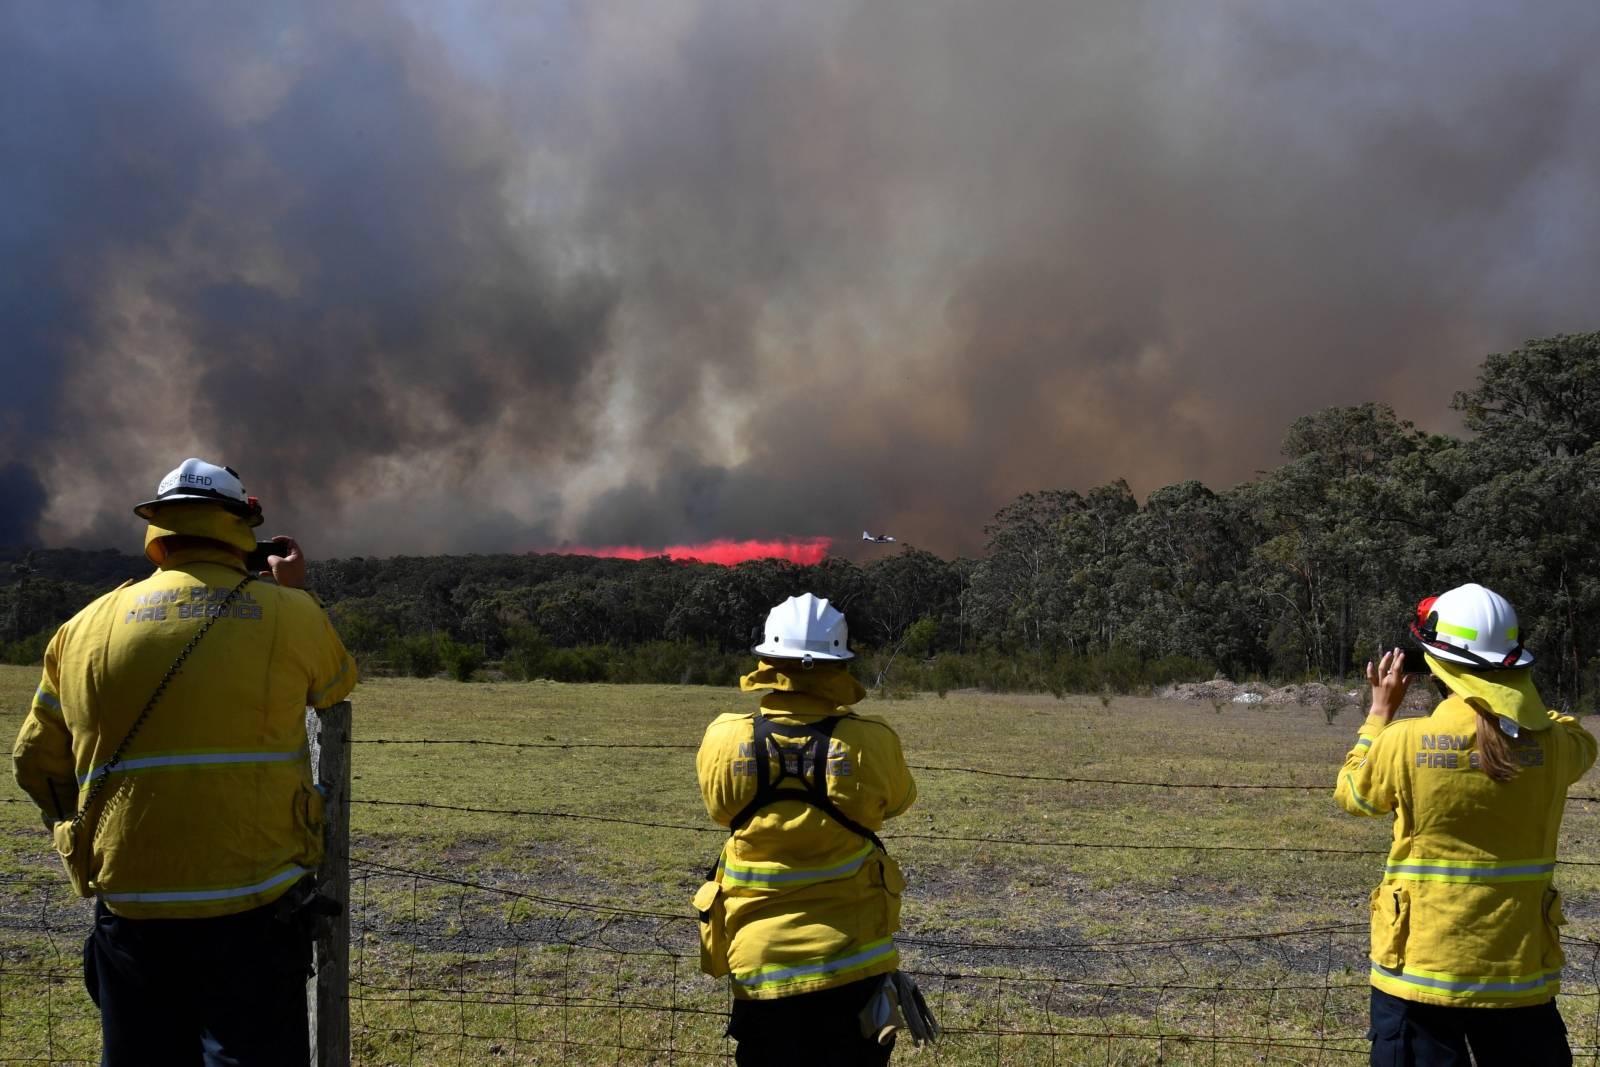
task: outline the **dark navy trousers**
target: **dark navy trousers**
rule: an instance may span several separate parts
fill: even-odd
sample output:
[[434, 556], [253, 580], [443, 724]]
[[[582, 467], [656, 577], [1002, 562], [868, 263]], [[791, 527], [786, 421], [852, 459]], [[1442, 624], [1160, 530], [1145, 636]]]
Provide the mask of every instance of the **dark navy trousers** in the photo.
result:
[[882, 975], [822, 991], [769, 1000], [734, 1000], [727, 1034], [737, 1041], [735, 1060], [737, 1067], [880, 1067], [889, 1063], [894, 1041], [886, 1048], [861, 1034], [859, 1013], [884, 982]]
[[1573, 1063], [1566, 1030], [1554, 1000], [1539, 1005], [1514, 1008], [1450, 1007], [1411, 1002], [1373, 988], [1371, 998], [1371, 1064], [1375, 1067], [1491, 1067], [1569, 1067]]
[[277, 919], [273, 905], [234, 915], [197, 919], [129, 919], [118, 917], [97, 902], [94, 929], [84, 946], [85, 983], [102, 1016], [102, 1067], [142, 1067], [153, 1064], [175, 1067], [249, 1067], [307, 1062], [309, 1043], [305, 989], [311, 961], [310, 937], [302, 930]]

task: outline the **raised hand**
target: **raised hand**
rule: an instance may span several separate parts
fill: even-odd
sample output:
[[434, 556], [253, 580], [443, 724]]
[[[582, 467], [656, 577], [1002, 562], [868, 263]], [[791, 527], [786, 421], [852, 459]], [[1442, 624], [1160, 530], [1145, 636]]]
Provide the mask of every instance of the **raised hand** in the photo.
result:
[[1370, 660], [1366, 665], [1366, 679], [1372, 691], [1369, 715], [1378, 716], [1386, 722], [1392, 720], [1401, 705], [1409, 685], [1409, 679], [1404, 670], [1404, 656], [1402, 650], [1397, 647], [1384, 654], [1376, 666]]

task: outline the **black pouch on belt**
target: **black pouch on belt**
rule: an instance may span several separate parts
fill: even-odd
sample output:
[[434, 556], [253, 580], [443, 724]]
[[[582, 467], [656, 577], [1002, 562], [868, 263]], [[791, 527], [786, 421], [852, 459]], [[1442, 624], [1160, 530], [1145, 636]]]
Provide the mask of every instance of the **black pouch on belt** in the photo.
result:
[[313, 939], [320, 934], [327, 921], [341, 914], [344, 907], [339, 901], [318, 891], [316, 879], [309, 875], [300, 880], [274, 903], [273, 917], [276, 921]]

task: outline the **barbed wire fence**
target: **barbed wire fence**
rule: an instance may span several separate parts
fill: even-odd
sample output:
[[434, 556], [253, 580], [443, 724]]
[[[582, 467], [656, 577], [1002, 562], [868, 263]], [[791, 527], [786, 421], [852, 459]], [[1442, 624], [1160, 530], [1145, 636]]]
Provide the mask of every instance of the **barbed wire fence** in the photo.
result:
[[[698, 974], [694, 920], [681, 914], [590, 904], [370, 862], [355, 865], [356, 906], [369, 933], [352, 958], [352, 1024], [358, 1035], [397, 1025], [387, 1007], [399, 1003], [407, 1014], [388, 1050], [419, 1056], [394, 1062], [431, 1062], [427, 1053], [454, 1053], [468, 1063], [529, 1055], [531, 1062], [726, 1063], [731, 1050], [722, 1034], [727, 1014], [726, 991]], [[1365, 978], [1343, 973], [1346, 954], [1360, 949], [1365, 930], [1336, 926], [1215, 938], [1180, 938], [1119, 944], [1027, 945], [902, 938], [902, 954], [948, 1028], [945, 1042], [923, 1053], [937, 1063], [1173, 1062], [1169, 1049], [1245, 1046], [1303, 1057], [1278, 1062], [1330, 1062], [1366, 1052], [1346, 1017], [1363, 1009]], [[471, 968], [432, 965], [440, 958], [473, 960]]]
[[[353, 1062], [363, 1064], [728, 1064], [726, 987], [699, 974], [696, 919], [690, 914], [545, 893], [537, 873], [500, 868], [474, 878], [399, 866], [358, 849], [352, 857], [347, 898], [351, 937], [348, 994]], [[1366, 1057], [1366, 923], [1210, 935], [1055, 943], [900, 936], [902, 967], [916, 976], [946, 1031], [944, 1040], [915, 1054], [927, 1062], [955, 1065], [1359, 1063]], [[71, 897], [62, 880], [47, 873], [0, 874], [0, 1063], [98, 1063], [98, 1017], [82, 987], [81, 946], [90, 922], [88, 904]], [[1566, 936], [1562, 1002], [1578, 1063], [1600, 1064], [1600, 942]], [[1371, 856], [1371, 849], [1196, 842], [1088, 840], [905, 832], [890, 839], [1040, 848], [1265, 852]], [[721, 835], [719, 827], [580, 812], [455, 804], [447, 801], [357, 797], [351, 803], [376, 807], [621, 824], [642, 829]], [[1326, 783], [1275, 782], [1183, 783], [1028, 774], [949, 766], [918, 766], [917, 770], [1071, 783], [1174, 789], [1328, 792]], [[693, 745], [378, 739], [354, 744], [476, 745], [519, 748], [607, 748], [694, 749]]]

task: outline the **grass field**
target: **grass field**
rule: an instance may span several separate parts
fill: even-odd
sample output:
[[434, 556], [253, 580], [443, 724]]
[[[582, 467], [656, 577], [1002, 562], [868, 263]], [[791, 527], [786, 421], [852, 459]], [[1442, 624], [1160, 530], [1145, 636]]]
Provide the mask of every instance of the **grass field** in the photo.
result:
[[[1330, 784], [1359, 724], [1355, 710], [1197, 705], [1146, 699], [955, 694], [863, 704], [898, 728], [918, 777], [920, 801], [884, 835], [907, 872], [901, 950], [950, 1032], [940, 1045], [895, 1060], [947, 1064], [1364, 1063], [1366, 914], [1390, 830], [1387, 822], [1352, 819], [1332, 805]], [[725, 1063], [723, 988], [697, 973], [689, 899], [720, 844], [695, 791], [692, 750], [713, 715], [752, 704], [734, 690], [374, 680], [355, 691], [352, 924], [356, 1061], [366, 1064]], [[93, 1010], [73, 976], [87, 910], [64, 896], [47, 840], [26, 800], [14, 788], [0, 818], [0, 1060], [91, 1061], [97, 1058]], [[1570, 804], [1558, 879], [1571, 923], [1565, 1016], [1582, 1062], [1596, 1062], [1600, 903], [1600, 827], [1600, 804]], [[12, 737], [37, 679], [31, 669], [0, 668], [0, 727]], [[1219, 790], [1216, 783], [1309, 787]], [[413, 742], [505, 742], [536, 747]], [[1573, 794], [1600, 795], [1592, 779]]]

